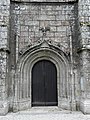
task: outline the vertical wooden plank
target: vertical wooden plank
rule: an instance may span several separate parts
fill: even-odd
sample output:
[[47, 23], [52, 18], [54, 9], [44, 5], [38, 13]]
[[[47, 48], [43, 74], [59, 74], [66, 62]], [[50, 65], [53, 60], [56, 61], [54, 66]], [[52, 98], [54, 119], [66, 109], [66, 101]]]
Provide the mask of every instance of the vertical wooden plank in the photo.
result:
[[46, 105], [50, 105], [48, 106], [54, 105], [52, 106], [57, 105], [57, 74], [55, 65], [49, 61], [46, 61], [45, 67], [46, 75], [45, 82], [46, 80], [45, 84], [46, 92]]
[[34, 65], [34, 66], [32, 70], [32, 106], [52, 106], [52, 105], [54, 106], [55, 105], [56, 107], [57, 103], [57, 71], [55, 65], [51, 62], [47, 60], [43, 60], [38, 62]]

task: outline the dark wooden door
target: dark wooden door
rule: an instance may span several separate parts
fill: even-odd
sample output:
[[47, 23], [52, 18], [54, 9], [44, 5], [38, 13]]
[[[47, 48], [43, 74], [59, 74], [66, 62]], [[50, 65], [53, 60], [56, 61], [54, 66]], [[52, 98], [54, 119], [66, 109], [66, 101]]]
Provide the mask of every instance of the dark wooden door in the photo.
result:
[[57, 104], [57, 71], [55, 65], [51, 62], [47, 60], [42, 60], [38, 62], [34, 65], [34, 66], [32, 70], [32, 106], [53, 106], [51, 105], [56, 106]]

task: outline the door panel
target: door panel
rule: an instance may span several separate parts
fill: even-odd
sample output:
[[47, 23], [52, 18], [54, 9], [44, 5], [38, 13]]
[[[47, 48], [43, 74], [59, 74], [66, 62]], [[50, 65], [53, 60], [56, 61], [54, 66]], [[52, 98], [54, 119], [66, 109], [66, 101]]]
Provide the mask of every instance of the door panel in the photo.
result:
[[43, 60], [38, 62], [34, 65], [34, 66], [32, 70], [32, 106], [46, 106], [57, 105], [57, 73], [55, 65], [51, 62], [47, 60]]
[[56, 69], [54, 65], [55, 64], [50, 63], [52, 62], [47, 62], [45, 65], [45, 72], [46, 70], [45, 74], [46, 72], [45, 79], [45, 86], [46, 90], [45, 88], [46, 94], [46, 105], [57, 105], [57, 79], [56, 81], [57, 76]]
[[32, 72], [32, 104], [35, 105], [42, 105], [43, 104], [44, 106], [45, 102], [44, 100], [45, 100], [44, 92], [45, 93], [44, 85], [43, 72], [43, 66], [42, 62], [38, 64], [35, 64], [35, 65]]

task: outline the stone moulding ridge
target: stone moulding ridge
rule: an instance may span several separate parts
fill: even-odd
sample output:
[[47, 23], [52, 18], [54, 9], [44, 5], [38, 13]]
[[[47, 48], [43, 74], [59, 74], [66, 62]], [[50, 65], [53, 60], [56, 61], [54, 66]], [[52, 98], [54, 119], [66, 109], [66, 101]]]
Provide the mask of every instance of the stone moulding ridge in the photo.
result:
[[[19, 52], [19, 55], [23, 56], [21, 55], [23, 55], [30, 50], [38, 47], [40, 48], [41, 47], [45, 48], [49, 47], [50, 48], [52, 46], [58, 49], [67, 55], [70, 53], [70, 50], [59, 44], [61, 43], [49, 40], [42, 40], [44, 41], [40, 40], [38, 41], [36, 41], [33, 43], [28, 44], [28, 45]], [[41, 45], [43, 44], [47, 43], [46, 44], [48, 45]]]
[[11, 2], [15, 2], [24, 3], [71, 3], [78, 2], [78, 0], [11, 0]]
[[1, 49], [0, 47], [0, 52], [5, 52], [10, 53], [10, 52], [9, 48], [5, 47], [7, 48], [2, 47]]
[[90, 27], [90, 22], [80, 22], [80, 26], [83, 27], [81, 26], [86, 26]]
[[77, 53], [79, 53], [85, 50], [89, 50], [90, 52], [90, 45], [89, 44], [87, 45], [83, 45], [79, 48], [77, 49]]

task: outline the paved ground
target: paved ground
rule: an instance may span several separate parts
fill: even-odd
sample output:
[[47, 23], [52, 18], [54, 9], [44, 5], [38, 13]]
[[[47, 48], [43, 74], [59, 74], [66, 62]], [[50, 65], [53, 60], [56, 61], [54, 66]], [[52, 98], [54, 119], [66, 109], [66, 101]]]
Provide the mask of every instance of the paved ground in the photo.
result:
[[50, 109], [49, 107], [48, 109], [44, 108], [45, 109], [41, 108], [37, 109], [38, 108], [32, 108], [32, 110], [23, 111], [15, 113], [9, 113], [5, 116], [0, 116], [0, 120], [90, 120], [90, 115], [84, 115], [83, 113], [79, 112], [74, 112], [62, 110], [58, 110], [57, 108]]

